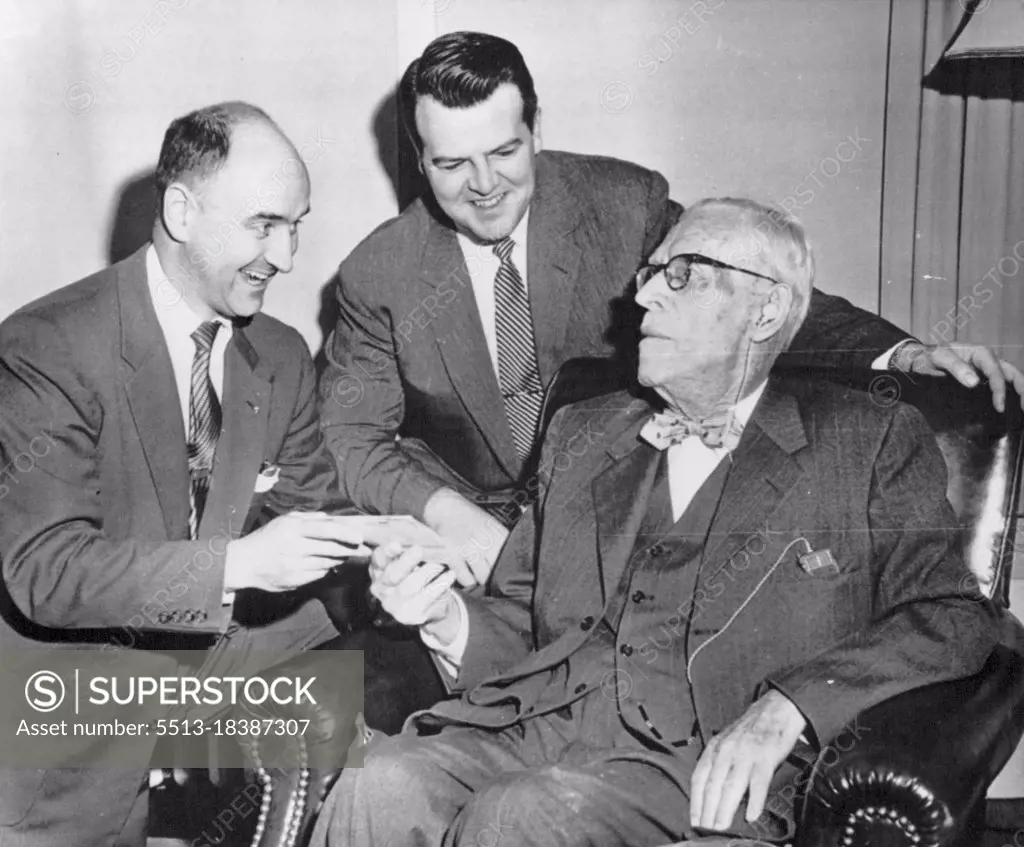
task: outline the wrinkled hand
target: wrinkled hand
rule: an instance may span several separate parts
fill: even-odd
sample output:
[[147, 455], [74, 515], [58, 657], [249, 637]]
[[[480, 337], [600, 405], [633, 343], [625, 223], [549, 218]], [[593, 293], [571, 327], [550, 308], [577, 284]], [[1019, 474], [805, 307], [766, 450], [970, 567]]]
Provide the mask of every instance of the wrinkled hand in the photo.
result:
[[435, 492], [428, 501], [424, 510], [424, 522], [434, 530], [454, 548], [465, 568], [458, 568], [457, 581], [466, 588], [485, 583], [509, 534], [508, 529], [486, 511], [451, 489], [443, 488]]
[[925, 345], [912, 341], [898, 351], [895, 369], [930, 376], [938, 376], [948, 373], [965, 386], [973, 387], [979, 383], [979, 373], [989, 381], [995, 408], [1000, 412], [1005, 411], [1006, 382], [1010, 382], [1016, 390], [1024, 408], [1024, 373], [1008, 362], [997, 357], [990, 348], [984, 346], [955, 343], [944, 345]]
[[281, 592], [291, 590], [319, 579], [329, 570], [351, 556], [368, 554], [368, 548], [362, 546], [362, 537], [328, 514], [292, 512], [275, 518], [259, 529], [242, 538], [230, 541], [226, 546], [225, 591], [232, 591], [249, 587], [271, 592]]
[[772, 777], [778, 767], [792, 750], [806, 725], [806, 720], [790, 699], [773, 689], [754, 702], [742, 716], [718, 735], [712, 738], [699, 760], [691, 780], [691, 825], [709, 830], [727, 831], [745, 794], [749, 791], [745, 820], [752, 822], [762, 814]]
[[443, 638], [453, 620], [457, 627], [459, 613], [453, 598], [452, 587], [456, 579], [455, 573], [441, 564], [424, 562], [422, 548], [414, 546], [404, 550], [399, 542], [392, 542], [375, 550], [370, 564], [371, 594], [379, 600], [383, 608], [397, 621], [408, 626], [422, 627], [437, 634], [441, 642], [449, 642], [453, 638]]

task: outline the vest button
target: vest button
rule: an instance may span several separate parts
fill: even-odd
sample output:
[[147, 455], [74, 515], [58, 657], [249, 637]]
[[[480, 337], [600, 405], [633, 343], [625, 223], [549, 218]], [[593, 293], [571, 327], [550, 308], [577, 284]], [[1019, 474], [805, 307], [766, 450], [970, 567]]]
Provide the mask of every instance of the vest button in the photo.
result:
[[594, 617], [588, 615], [581, 620], [580, 624], [580, 628], [585, 631], [589, 631], [593, 627], [594, 623]]
[[636, 603], [641, 603], [648, 596], [641, 590], [636, 590], [633, 594], [631, 600]]
[[663, 555], [666, 551], [666, 547], [660, 543], [655, 543], [648, 551], [649, 555], [653, 557], [659, 557]]
[[628, 644], [622, 644], [619, 649], [620, 653], [624, 656], [629, 656], [633, 654], [634, 648]]

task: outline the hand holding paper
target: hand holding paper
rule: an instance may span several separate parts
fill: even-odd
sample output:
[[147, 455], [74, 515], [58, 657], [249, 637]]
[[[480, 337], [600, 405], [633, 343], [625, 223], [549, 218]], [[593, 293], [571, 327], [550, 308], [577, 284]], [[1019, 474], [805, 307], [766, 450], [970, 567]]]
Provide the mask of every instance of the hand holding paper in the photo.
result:
[[288, 591], [317, 580], [341, 561], [369, 553], [369, 549], [362, 544], [362, 535], [357, 527], [338, 524], [338, 518], [322, 513], [291, 512], [277, 517], [247, 536], [230, 541], [225, 550], [224, 591], [230, 592], [249, 587], [271, 592]]

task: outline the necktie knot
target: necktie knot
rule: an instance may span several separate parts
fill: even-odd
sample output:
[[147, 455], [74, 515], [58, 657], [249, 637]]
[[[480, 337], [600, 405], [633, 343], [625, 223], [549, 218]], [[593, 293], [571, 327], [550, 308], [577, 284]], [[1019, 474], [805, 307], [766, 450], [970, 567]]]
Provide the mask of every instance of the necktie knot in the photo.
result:
[[654, 414], [641, 430], [640, 437], [659, 450], [663, 450], [692, 436], [698, 436], [707, 447], [714, 449], [721, 448], [732, 451], [738, 443], [743, 429], [731, 410], [724, 414], [710, 416], [699, 421], [682, 414], [671, 412], [661, 412]]
[[209, 352], [212, 348], [216, 336], [221, 324], [217, 321], [208, 321], [200, 325], [191, 335], [192, 338], [198, 350], [205, 352]]
[[511, 237], [507, 236], [494, 244], [493, 249], [494, 253], [503, 264], [509, 262], [515, 243]]

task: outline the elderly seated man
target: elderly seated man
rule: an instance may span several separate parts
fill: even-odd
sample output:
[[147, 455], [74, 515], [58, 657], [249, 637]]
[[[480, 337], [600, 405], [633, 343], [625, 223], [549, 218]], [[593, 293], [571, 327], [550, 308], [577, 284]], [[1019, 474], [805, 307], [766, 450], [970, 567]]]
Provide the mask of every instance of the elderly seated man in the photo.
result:
[[500, 556], [488, 596], [453, 593], [453, 575], [422, 559], [419, 549], [379, 548], [372, 564], [373, 592], [396, 619], [417, 626], [462, 695], [411, 717], [403, 733], [371, 746], [364, 769], [345, 771], [328, 800], [313, 841], [333, 845], [658, 845], [678, 839], [787, 840], [793, 832], [793, 786], [816, 752], [846, 729], [856, 739], [858, 712], [906, 690], [978, 671], [994, 642], [989, 603], [966, 590], [946, 490], [946, 468], [932, 435], [915, 408], [875, 405], [869, 396], [826, 383], [799, 381], [771, 369], [806, 315], [813, 279], [813, 255], [799, 223], [748, 200], [704, 200], [687, 211], [638, 275], [636, 300], [644, 309], [638, 379], [655, 394], [649, 401], [619, 393], [572, 406], [556, 415], [546, 440], [543, 487], [536, 517], [520, 522]]

